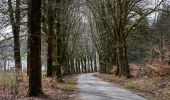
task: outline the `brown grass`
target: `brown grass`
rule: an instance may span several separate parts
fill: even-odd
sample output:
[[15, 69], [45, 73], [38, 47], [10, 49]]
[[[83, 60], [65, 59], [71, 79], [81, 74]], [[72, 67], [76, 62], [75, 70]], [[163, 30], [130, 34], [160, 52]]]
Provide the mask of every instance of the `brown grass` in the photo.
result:
[[43, 86], [43, 90], [45, 95], [44, 95], [40, 97], [27, 97], [28, 85], [28, 78], [26, 74], [25, 73], [21, 73], [22, 77], [22, 81], [21, 81], [17, 84], [16, 85], [15, 74], [13, 73], [5, 73], [0, 72], [0, 100], [73, 100], [76, 95], [76, 82], [77, 84], [76, 76], [74, 75], [65, 77], [63, 80], [65, 81], [63, 82], [59, 82], [55, 79], [57, 78], [48, 78], [44, 76], [43, 77], [42, 82]]

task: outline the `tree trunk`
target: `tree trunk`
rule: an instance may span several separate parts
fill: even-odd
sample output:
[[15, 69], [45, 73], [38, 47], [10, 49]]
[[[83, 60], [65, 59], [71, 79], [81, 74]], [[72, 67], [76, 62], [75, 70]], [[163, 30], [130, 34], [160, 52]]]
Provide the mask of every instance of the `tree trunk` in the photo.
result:
[[[31, 61], [30, 56], [30, 45], [31, 41], [30, 43], [31, 39], [30, 37], [31, 31], [30, 23], [31, 25], [30, 21], [32, 20], [30, 20], [31, 16], [30, 17], [31, 13], [31, 9], [30, 9], [27, 10], [28, 16], [28, 20], [27, 24], [28, 30], [27, 45], [27, 76], [29, 76], [30, 66], [30, 59]], [[27, 1], [28, 5], [28, 8], [30, 8], [31, 4], [31, 1], [29, 0]]]
[[85, 71], [84, 72], [84, 67], [82, 57], [80, 60], [81, 70], [81, 72], [84, 73]]
[[78, 72], [81, 73], [80, 66], [80, 60], [78, 60]]
[[4, 71], [6, 71], [7, 63], [7, 59], [5, 57], [4, 62]]
[[90, 62], [91, 70], [92, 74], [94, 72], [93, 67], [93, 61], [91, 56], [90, 58]]
[[84, 57], [84, 69], [86, 74], [87, 72], [87, 62], [86, 64], [87, 60], [86, 62], [86, 57]]
[[63, 74], [63, 76], [70, 75], [70, 69], [69, 64], [69, 60], [67, 58], [66, 62]]
[[103, 68], [103, 64], [101, 55], [99, 55], [99, 72], [102, 73]]
[[21, 70], [22, 68], [21, 60], [20, 51], [20, 39], [19, 35], [20, 31], [20, 0], [16, 0], [16, 10], [14, 15], [14, 13], [11, 0], [8, 0], [8, 8], [10, 15], [9, 14], [10, 18], [10, 21], [12, 28], [14, 39], [14, 52], [15, 66], [15, 70]]
[[71, 73], [74, 74], [75, 74], [74, 61], [72, 58], [70, 61], [71, 69]]
[[57, 7], [56, 10], [57, 14], [56, 21], [57, 19], [56, 28], [56, 37], [57, 47], [56, 45], [57, 49], [57, 73], [56, 74], [59, 81], [62, 81], [62, 75], [61, 71], [62, 63], [62, 56], [61, 58], [62, 52], [62, 41], [61, 26], [61, 19], [60, 21], [61, 17], [60, 19], [61, 15], [60, 17], [61, 13], [61, 10], [60, 12], [61, 8], [60, 6], [59, 6], [61, 2], [60, 0], [56, 0]]
[[53, 7], [53, 2], [54, 4], [53, 0], [49, 0], [48, 3], [48, 33], [49, 31], [48, 36], [48, 43], [47, 58], [47, 77], [52, 77], [53, 71], [53, 67], [52, 69], [53, 63], [53, 44], [54, 30], [54, 16], [53, 12], [54, 14]]
[[68, 66], [67, 64], [68, 69], [68, 73], [70, 76], [71, 72], [70, 67], [71, 69], [70, 65], [70, 61], [69, 58], [67, 62]]
[[106, 62], [105, 57], [104, 57], [100, 55], [99, 58], [100, 69], [100, 73], [106, 73]]
[[30, 67], [29, 82], [29, 86], [28, 95], [31, 96], [39, 96], [43, 94], [42, 88], [42, 84], [41, 82], [42, 78], [41, 73], [41, 0], [31, 0], [31, 5], [29, 9], [31, 9], [30, 22], [30, 27], [31, 31], [29, 32], [31, 32], [30, 37], [31, 41], [30, 42]]
[[91, 72], [90, 68], [91, 70], [90, 61], [89, 57], [87, 57], [87, 58], [87, 61], [88, 73], [92, 73]]
[[82, 69], [84, 73], [87, 73], [86, 65], [84, 60], [86, 60], [82, 58], [81, 61]]
[[[29, 76], [30, 68], [30, 59], [31, 61], [30, 54], [30, 40], [31, 42], [29, 31], [28, 33], [29, 35], [27, 39], [27, 76]], [[30, 30], [29, 28], [28, 31]]]
[[119, 71], [119, 76], [123, 76], [130, 77], [131, 76], [130, 73], [130, 69], [129, 68], [127, 56], [126, 43], [121, 43], [124, 45], [122, 46], [119, 45], [118, 50], [118, 57]]
[[94, 71], [97, 72], [97, 58], [95, 53], [94, 60]]
[[78, 62], [79, 61], [75, 60], [76, 72], [76, 74], [79, 74], [78, 67]]

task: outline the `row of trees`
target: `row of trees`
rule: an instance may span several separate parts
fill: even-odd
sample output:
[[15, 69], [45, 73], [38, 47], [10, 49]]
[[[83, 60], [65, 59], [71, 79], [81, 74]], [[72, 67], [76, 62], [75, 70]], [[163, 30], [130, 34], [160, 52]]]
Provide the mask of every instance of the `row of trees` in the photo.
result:
[[[49, 77], [56, 76], [59, 81], [62, 81], [62, 77], [65, 75], [74, 74], [83, 72], [87, 73], [88, 72], [96, 72], [97, 70], [96, 59], [97, 61], [96, 53], [97, 52], [93, 51], [93, 55], [87, 54], [88, 52], [92, 52], [92, 50], [88, 48], [85, 48], [85, 50], [82, 50], [81, 46], [90, 45], [79, 39], [81, 36], [83, 40], [84, 39], [89, 38], [88, 36], [82, 34], [86, 34], [83, 28], [85, 23], [83, 17], [79, 13], [81, 12], [78, 12], [81, 7], [80, 1], [62, 0], [63, 1], [58, 0], [54, 1], [55, 0], [44, 0], [44, 1], [37, 6], [36, 4], [30, 6], [29, 12], [30, 16], [28, 18], [29, 31], [28, 44], [29, 49], [28, 52], [28, 66], [26, 66], [30, 69], [28, 70], [29, 80], [29, 95], [31, 96], [35, 96], [41, 94], [42, 94], [41, 75], [41, 37], [43, 37], [45, 45], [46, 43], [47, 45], [47, 77]], [[30, 4], [37, 3], [39, 2], [32, 1]], [[42, 5], [43, 10], [40, 11], [41, 6], [39, 5], [43, 4]], [[75, 44], [80, 44], [81, 45], [77, 45]], [[42, 30], [42, 35], [41, 33]]]
[[[29, 77], [29, 96], [36, 96], [42, 94], [41, 74], [42, 60], [42, 51], [45, 55], [47, 67], [47, 77], [56, 76], [58, 80], [62, 81], [62, 76], [67, 75], [78, 73], [97, 72], [98, 70], [102, 73], [109, 73], [113, 67], [117, 67], [116, 74], [120, 76], [124, 76], [129, 77], [131, 76], [129, 65], [129, 61], [134, 59], [130, 56], [135, 52], [130, 52], [136, 49], [140, 52], [136, 54], [138, 55], [144, 51], [142, 47], [140, 48], [134, 45], [144, 45], [139, 41], [151, 41], [152, 36], [148, 38], [153, 30], [158, 29], [157, 35], [162, 37], [161, 38], [157, 38], [160, 42], [161, 51], [161, 55], [164, 55], [164, 49], [165, 43], [169, 43], [165, 35], [169, 33], [168, 26], [168, 17], [169, 10], [168, 6], [163, 7], [165, 11], [158, 13], [154, 14], [159, 15], [156, 19], [154, 28], [150, 26], [149, 20], [147, 16], [156, 11], [160, 10], [160, 6], [164, 0], [155, 3], [155, 5], [150, 5], [143, 7], [149, 2], [144, 0], [102, 0], [98, 1], [94, 0], [28, 0], [28, 2], [21, 0], [1, 0], [3, 3], [1, 9], [1, 15], [3, 15], [1, 25], [2, 30], [10, 24], [12, 30], [13, 36], [3, 37], [4, 40], [13, 39], [14, 52], [15, 66], [16, 71], [21, 70], [22, 68], [21, 59], [21, 55], [22, 55], [20, 50], [22, 37], [26, 37], [28, 42], [27, 43], [27, 73]], [[149, 43], [153, 43], [156, 41], [148, 42]], [[141, 39], [136, 39], [137, 36]], [[143, 29], [147, 29], [144, 32]], [[136, 35], [135, 33], [141, 33]], [[4, 41], [0, 40], [0, 45], [2, 41]], [[164, 59], [164, 56], [161, 57]], [[154, 1], [150, 1], [150, 3]], [[26, 35], [23, 33], [27, 33]]]
[[117, 66], [117, 70], [116, 74], [120, 76], [127, 76], [127, 77], [131, 76], [127, 56], [127, 39], [130, 37], [134, 30], [136, 26], [138, 26], [141, 22], [144, 19], [149, 15], [159, 9], [159, 7], [163, 1], [157, 2], [156, 5], [152, 5], [152, 7], [148, 6], [144, 7], [144, 5], [149, 1], [139, 0], [121, 0], [123, 1], [117, 0], [110, 0], [104, 1], [106, 0], [102, 0], [99, 2], [94, 1], [96, 0], [87, 0], [87, 5], [92, 13], [93, 17], [95, 23], [91, 23], [93, 24], [92, 26], [96, 25], [95, 26], [97, 30], [95, 30], [97, 34], [97, 37], [95, 33], [93, 37], [96, 37], [96, 42], [97, 40], [96, 46], [99, 50], [98, 52], [100, 61], [101, 69], [100, 71], [104, 73], [108, 72], [107, 70], [108, 68], [109, 72], [113, 65]]

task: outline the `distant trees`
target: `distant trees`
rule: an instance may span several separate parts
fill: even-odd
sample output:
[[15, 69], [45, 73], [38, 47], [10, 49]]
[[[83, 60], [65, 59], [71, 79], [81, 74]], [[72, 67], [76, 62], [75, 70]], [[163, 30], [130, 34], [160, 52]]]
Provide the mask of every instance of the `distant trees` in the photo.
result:
[[154, 45], [156, 45], [155, 52], [157, 52], [159, 56], [161, 59], [162, 66], [166, 61], [166, 63], [170, 61], [170, 56], [169, 52], [170, 48], [170, 39], [169, 41], [170, 35], [170, 28], [169, 30], [170, 20], [169, 22], [170, 18], [170, 5], [168, 3], [164, 3], [163, 5], [162, 12], [159, 12], [159, 14], [157, 20], [155, 24], [155, 28], [154, 26], [156, 32], [155, 41]]

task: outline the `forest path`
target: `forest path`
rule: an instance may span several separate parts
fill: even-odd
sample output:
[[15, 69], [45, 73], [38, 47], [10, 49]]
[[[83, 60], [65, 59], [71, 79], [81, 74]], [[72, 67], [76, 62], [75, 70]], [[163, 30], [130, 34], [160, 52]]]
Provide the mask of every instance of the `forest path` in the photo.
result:
[[78, 98], [75, 100], [147, 100], [145, 99], [144, 98], [137, 95], [131, 92], [124, 89], [122, 89], [118, 87], [115, 85], [113, 85], [107, 82], [100, 80], [99, 79], [94, 77], [93, 74], [83, 74], [78, 77]]

